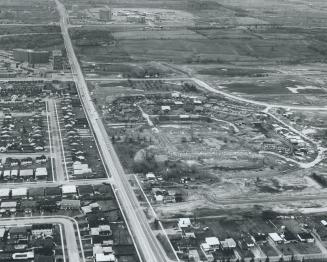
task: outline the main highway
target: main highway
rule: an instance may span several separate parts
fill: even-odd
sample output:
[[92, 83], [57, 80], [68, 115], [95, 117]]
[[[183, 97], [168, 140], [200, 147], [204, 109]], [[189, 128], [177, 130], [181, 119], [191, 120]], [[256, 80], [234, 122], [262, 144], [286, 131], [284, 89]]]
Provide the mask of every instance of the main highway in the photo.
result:
[[60, 24], [65, 46], [78, 92], [87, 117], [94, 134], [103, 161], [108, 171], [108, 180], [116, 190], [117, 200], [122, 207], [122, 211], [126, 217], [126, 221], [130, 229], [141, 261], [152, 262], [157, 262], [170, 261], [158, 240], [151, 229], [146, 217], [130, 185], [119, 160], [114, 150], [109, 137], [92, 101], [84, 76], [74, 51], [72, 43], [68, 30], [68, 16], [64, 5], [59, 0], [55, 0], [60, 17]]

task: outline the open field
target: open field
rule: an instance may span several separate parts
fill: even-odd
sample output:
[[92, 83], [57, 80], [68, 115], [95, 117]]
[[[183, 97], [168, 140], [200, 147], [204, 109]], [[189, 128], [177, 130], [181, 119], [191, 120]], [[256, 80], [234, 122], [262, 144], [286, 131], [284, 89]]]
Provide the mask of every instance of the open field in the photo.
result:
[[[323, 104], [326, 97], [325, 82], [326, 44], [325, 27], [327, 23], [323, 10], [325, 3], [321, 1], [316, 1], [305, 3], [297, 1], [289, 2], [278, 1], [273, 3], [252, 1], [214, 2], [199, 3], [195, 1], [154, 2], [142, 1], [140, 2], [112, 2], [113, 13], [112, 20], [103, 26], [104, 22], [98, 21], [99, 27], [86, 19], [83, 23], [83, 27], [70, 29], [77, 54], [82, 62], [85, 73], [93, 76], [136, 77], [185, 76], [196, 76], [225, 91], [249, 96], [262, 101], [276, 101], [292, 104], [304, 105]], [[98, 11], [107, 5], [101, 1], [97, 1], [92, 8], [86, 1], [78, 8], [97, 22]], [[136, 22], [132, 23], [124, 22], [118, 17], [126, 18], [127, 14], [146, 17], [144, 23]], [[182, 13], [183, 21], [173, 18], [177, 11]], [[167, 25], [169, 18], [176, 21], [174, 25]], [[161, 9], [164, 5], [169, 12]], [[144, 13], [138, 10], [143, 7]]]
[[[90, 60], [97, 61], [97, 54], [100, 55], [110, 48], [115, 51], [124, 50], [125, 54], [124, 56], [118, 54], [110, 56], [112, 61], [127, 62], [125, 61], [136, 62], [147, 61], [168, 62], [174, 64], [181, 64], [246, 63], [254, 65], [273, 64], [292, 64], [316, 62], [324, 62], [324, 39], [321, 38], [321, 32], [317, 31], [300, 31], [277, 29], [257, 32], [260, 36], [255, 35], [250, 31], [235, 31], [233, 35], [226, 33], [226, 29], [219, 29], [207, 31], [199, 29], [176, 29], [172, 28], [150, 31], [139, 30], [135, 29], [121, 32], [116, 27], [110, 30], [109, 26], [108, 30], [112, 37], [96, 49], [92, 56], [87, 50], [87, 46], [77, 49], [77, 53], [81, 56], [87, 57]], [[84, 30], [83, 36], [89, 39], [90, 34], [89, 30]], [[71, 35], [75, 35], [74, 30], [76, 29], [71, 29]], [[93, 37], [92, 41], [98, 40]]]
[[16, 0], [12, 1], [2, 0], [0, 2], [1, 7], [0, 24], [35, 24], [42, 23], [46, 24], [48, 23], [58, 21], [59, 17], [56, 11], [54, 2], [45, 0], [34, 0], [27, 2], [23, 2]]
[[55, 49], [59, 49], [63, 48], [63, 40], [61, 34], [56, 32], [56, 33], [47, 34], [49, 33], [44, 34], [18, 35], [7, 35], [3, 37], [0, 37], [0, 44], [2, 50], [11, 50], [17, 48], [30, 49], [43, 50], [47, 50], [51, 51]]
[[45, 33], [60, 33], [60, 28], [59, 26], [51, 25], [46, 25], [32, 26], [21, 24], [23, 25], [0, 25], [0, 35], [7, 35], [14, 34], [12, 35], [21, 34], [35, 34], [40, 33], [38, 34]]

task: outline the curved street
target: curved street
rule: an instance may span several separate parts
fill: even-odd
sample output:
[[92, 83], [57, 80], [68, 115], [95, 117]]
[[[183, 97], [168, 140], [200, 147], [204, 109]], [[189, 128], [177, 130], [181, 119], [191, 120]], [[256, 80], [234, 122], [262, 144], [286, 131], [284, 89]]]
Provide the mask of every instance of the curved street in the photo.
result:
[[[85, 262], [84, 252], [82, 244], [79, 230], [77, 222], [73, 218], [69, 217], [61, 216], [38, 216], [36, 217], [15, 217], [14, 219], [10, 218], [0, 218], [0, 222], [2, 226], [20, 226], [34, 224], [42, 224], [46, 223], [55, 224], [59, 224], [63, 225], [64, 229], [64, 235], [66, 246], [67, 251], [67, 255], [69, 259], [69, 261], [76, 262], [78, 261]], [[76, 238], [75, 232], [75, 228], [77, 229], [78, 236], [79, 239]]]

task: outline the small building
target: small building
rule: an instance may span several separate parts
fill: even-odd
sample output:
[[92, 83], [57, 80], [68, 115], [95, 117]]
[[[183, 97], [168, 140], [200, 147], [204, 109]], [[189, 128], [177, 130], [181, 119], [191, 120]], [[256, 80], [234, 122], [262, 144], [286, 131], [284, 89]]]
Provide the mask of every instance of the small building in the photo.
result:
[[80, 185], [79, 187], [78, 185], [77, 192], [78, 190], [78, 195], [81, 197], [90, 197], [94, 196], [94, 192], [93, 187], [92, 185]]
[[38, 205], [37, 201], [31, 200], [21, 200], [20, 203], [20, 210], [24, 211], [26, 213], [30, 213], [34, 212], [34, 210], [38, 209]]
[[38, 179], [46, 179], [48, 175], [48, 173], [47, 168], [43, 167], [39, 167], [41, 168], [36, 168], [35, 171], [35, 178]]
[[200, 256], [197, 250], [195, 249], [190, 249], [188, 253], [188, 261], [194, 261], [196, 262], [201, 261]]
[[2, 176], [4, 180], [9, 180], [11, 177], [11, 171], [9, 170], [4, 170], [3, 172], [3, 176]]
[[46, 189], [45, 187], [44, 194], [45, 192], [45, 197], [54, 198], [59, 198], [63, 195], [62, 194], [61, 188], [57, 187], [47, 187]]
[[95, 262], [115, 262], [116, 260], [115, 255], [111, 254], [106, 255], [104, 254], [96, 254], [95, 257]]
[[12, 254], [12, 257], [14, 261], [18, 260], [19, 261], [33, 261], [34, 259], [34, 251], [35, 250], [31, 251], [15, 253]]
[[10, 227], [9, 230], [8, 238], [10, 239], [19, 240], [21, 242], [23, 240], [27, 241], [28, 239], [28, 233], [30, 229], [30, 226], [20, 226], [18, 227]]
[[205, 241], [208, 246], [209, 244], [210, 250], [214, 251], [219, 249], [220, 243], [219, 239], [216, 237], [207, 237], [206, 236]]
[[50, 198], [52, 199], [45, 199], [41, 201], [38, 202], [41, 210], [52, 211], [56, 211], [58, 209], [58, 205], [57, 204], [56, 199]]
[[251, 236], [247, 234], [245, 235], [243, 235], [241, 240], [238, 241], [239, 245], [242, 249], [247, 250], [253, 247], [254, 247], [255, 244]]
[[99, 227], [99, 231], [100, 235], [111, 235], [112, 233], [111, 229], [109, 225], [100, 225]]
[[36, 157], [35, 162], [38, 164], [42, 164], [47, 162], [47, 157], [44, 155]]
[[12, 192], [12, 198], [27, 198], [27, 188], [13, 188], [11, 192]]
[[112, 246], [106, 246], [99, 244], [95, 244], [93, 247], [93, 256], [95, 256], [97, 254], [112, 254], [113, 252]]
[[81, 207], [81, 210], [83, 213], [84, 214], [92, 213], [92, 210], [90, 206], [89, 205]]
[[71, 195], [76, 195], [77, 193], [77, 189], [75, 185], [63, 185], [62, 188], [62, 193], [64, 196]]
[[1, 227], [0, 230], [0, 240], [3, 241], [4, 239], [4, 238], [6, 231], [7, 231], [5, 227]]
[[1, 202], [0, 209], [0, 213], [4, 213], [10, 211], [8, 212], [14, 213], [16, 212], [17, 204], [17, 202], [15, 201], [8, 201], [4, 202]]
[[17, 179], [18, 175], [18, 169], [14, 169], [12, 170], [11, 171], [11, 175], [10, 173], [11, 179]]
[[325, 227], [327, 227], [327, 222], [325, 220], [321, 220], [321, 224]]
[[307, 232], [302, 232], [304, 233], [300, 233], [297, 235], [298, 239], [302, 242], [309, 243], [314, 243], [315, 240], [311, 233]]
[[33, 224], [31, 229], [31, 233], [36, 236], [52, 236], [53, 234], [53, 225], [51, 224]]
[[164, 105], [162, 106], [161, 107], [161, 111], [165, 113], [168, 113], [171, 109], [171, 107], [167, 105], [166, 106]]
[[75, 210], [80, 209], [81, 205], [80, 200], [63, 199], [60, 203], [60, 208], [63, 209], [73, 209]]
[[152, 181], [156, 179], [156, 178], [155, 174], [151, 172], [152, 173], [147, 173], [146, 176], [147, 181], [148, 180], [152, 180]]
[[221, 245], [224, 250], [228, 249], [227, 250], [235, 249], [237, 245], [234, 239], [232, 238], [228, 238], [223, 241], [221, 241]]
[[100, 235], [104, 236], [108, 236], [112, 235], [112, 233], [111, 229], [109, 225], [99, 225], [98, 227], [92, 228], [91, 229], [91, 235], [93, 236]]
[[8, 188], [0, 188], [0, 198], [3, 199], [9, 198], [10, 194], [10, 189]]
[[178, 226], [179, 230], [183, 230], [187, 228], [190, 228], [192, 226], [190, 218], [180, 218], [178, 222]]
[[275, 233], [269, 233], [268, 236], [274, 243], [280, 244], [284, 241], [283, 240], [278, 234], [274, 232]]
[[20, 178], [23, 178], [25, 180], [32, 178], [33, 178], [34, 174], [34, 173], [33, 169], [21, 169], [20, 172]]
[[44, 196], [44, 188], [43, 188], [31, 187], [33, 188], [29, 188], [28, 193], [28, 198], [34, 200], [32, 199], [43, 198]]
[[154, 198], [155, 196], [155, 201], [158, 202], [163, 202], [164, 200], [164, 196], [162, 195], [155, 195]]
[[21, 165], [24, 166], [30, 165], [33, 164], [33, 161], [31, 157], [26, 157], [28, 158], [23, 158], [21, 161]]
[[256, 244], [261, 245], [266, 244], [268, 242], [267, 237], [268, 236], [264, 233], [254, 233], [256, 234], [252, 234], [252, 238]]
[[203, 252], [203, 253], [205, 256], [207, 261], [209, 262], [213, 262], [214, 260], [214, 258], [212, 252], [213, 251], [210, 246], [210, 245], [206, 243], [202, 243], [200, 246], [200, 248]]

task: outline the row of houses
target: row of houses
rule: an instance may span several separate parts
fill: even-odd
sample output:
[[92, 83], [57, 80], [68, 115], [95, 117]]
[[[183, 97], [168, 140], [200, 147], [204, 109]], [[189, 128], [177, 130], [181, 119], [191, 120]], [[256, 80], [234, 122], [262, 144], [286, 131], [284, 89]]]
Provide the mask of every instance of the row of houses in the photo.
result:
[[92, 185], [82, 185], [78, 186], [74, 185], [63, 185], [60, 187], [33, 187], [29, 188], [23, 187], [11, 188], [13, 189], [7, 188], [0, 188], [0, 200], [15, 199], [24, 199], [45, 198], [59, 198], [76, 199], [80, 198], [91, 197], [97, 194], [103, 194], [100, 192], [95, 190]]
[[54, 256], [55, 244], [53, 238], [55, 226], [51, 224], [31, 224], [33, 225], [16, 226], [0, 227], [0, 239], [2, 243], [5, 243], [5, 247], [0, 252], [0, 261], [12, 262], [16, 261], [33, 262], [50, 262], [54, 260]]
[[52, 237], [53, 235], [54, 229], [54, 225], [52, 224], [31, 224], [33, 225], [23, 226], [22, 226], [0, 227], [0, 239], [1, 241], [10, 240], [8, 239], [15, 240], [17, 244], [18, 243], [22, 240], [26, 240], [27, 241], [29, 236], [32, 235], [36, 237]]
[[11, 152], [13, 153], [18, 152], [31, 153], [44, 150], [45, 142], [45, 133], [43, 129], [43, 119], [42, 115], [38, 114], [29, 117], [28, 122], [24, 119], [20, 119], [13, 117], [11, 113], [5, 113], [0, 134], [1, 141], [0, 148], [0, 152]]
[[[282, 227], [282, 229], [280, 232], [264, 233], [243, 233], [236, 239], [230, 237], [223, 240], [219, 239], [217, 236], [213, 236], [205, 237], [203, 242], [200, 245], [200, 249], [208, 261], [213, 261], [215, 260], [214, 256], [216, 252], [221, 252], [234, 254], [236, 248], [240, 248], [242, 250], [250, 250], [257, 245], [264, 245], [269, 242], [273, 242], [277, 245], [282, 244], [287, 244], [300, 242], [305, 243], [311, 243], [315, 242], [315, 238], [309, 231], [305, 231], [294, 233], [286, 227]], [[181, 233], [183, 238], [191, 239], [190, 238], [196, 239], [195, 230], [189, 218], [179, 218], [177, 225], [178, 229]], [[325, 224], [327, 225], [327, 221]]]
[[34, 158], [30, 157], [23, 158], [21, 159], [17, 158], [7, 157], [4, 164], [5, 167], [10, 167], [25, 166], [34, 165], [32, 164], [39, 165], [44, 164], [47, 162], [47, 158], [45, 155], [41, 155]]
[[46, 180], [48, 176], [48, 171], [46, 167], [37, 167], [39, 168], [31, 169], [20, 169], [2, 170], [0, 174], [1, 174], [0, 179], [4, 180], [4, 181], [20, 179], [27, 180], [33, 179], [40, 180]]
[[86, 155], [83, 149], [81, 138], [77, 131], [77, 127], [86, 128], [88, 125], [87, 120], [83, 111], [81, 107], [78, 105], [79, 110], [77, 112], [79, 113], [73, 113], [73, 100], [69, 94], [65, 94], [63, 99], [61, 105], [62, 103], [62, 109], [63, 111], [65, 128], [68, 141], [72, 155], [73, 164], [72, 169], [73, 169], [72, 176], [75, 177], [81, 177], [86, 176], [92, 174], [93, 170], [92, 170], [87, 162]]
[[109, 223], [109, 220], [105, 217], [103, 215], [101, 211], [101, 206], [97, 202], [93, 202], [80, 208], [85, 215], [87, 220], [87, 226], [89, 234], [91, 240], [93, 260], [95, 262], [118, 262], [114, 252], [113, 247], [114, 243], [113, 238], [113, 232]]

